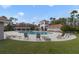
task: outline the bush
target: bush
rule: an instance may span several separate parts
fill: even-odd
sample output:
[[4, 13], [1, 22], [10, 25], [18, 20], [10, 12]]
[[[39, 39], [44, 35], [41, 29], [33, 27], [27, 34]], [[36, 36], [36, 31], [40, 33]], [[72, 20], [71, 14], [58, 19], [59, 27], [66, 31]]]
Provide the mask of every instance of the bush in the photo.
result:
[[72, 32], [70, 31], [74, 32], [76, 29], [76, 28], [66, 25], [65, 25], [60, 29], [64, 32]]
[[71, 26], [65, 25], [60, 29], [64, 32], [75, 32], [79, 33], [79, 27], [77, 26], [75, 27]]
[[14, 27], [12, 25], [8, 24], [8, 25], [4, 27], [4, 31], [13, 31], [14, 29]]
[[75, 28], [77, 33], [79, 33], [79, 27], [77, 27]]

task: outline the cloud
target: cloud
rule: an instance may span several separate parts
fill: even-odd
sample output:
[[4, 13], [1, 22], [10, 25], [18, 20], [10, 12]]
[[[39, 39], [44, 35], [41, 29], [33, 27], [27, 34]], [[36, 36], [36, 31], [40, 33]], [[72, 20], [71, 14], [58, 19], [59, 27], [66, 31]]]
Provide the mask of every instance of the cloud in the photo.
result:
[[16, 13], [15, 15], [13, 15], [9, 17], [14, 17], [18, 19], [22, 19], [23, 20], [24, 19], [23, 15], [24, 17], [24, 12], [20, 12]]
[[37, 21], [43, 18], [39, 16], [35, 16], [31, 18], [36, 21]]
[[50, 7], [56, 6], [54, 5], [47, 5]]
[[67, 10], [67, 14], [68, 12], [70, 14], [73, 10], [77, 10], [79, 14], [79, 9], [69, 9], [71, 10]]
[[19, 12], [18, 11], [17, 16], [24, 16], [24, 12]]
[[79, 9], [73, 9], [76, 10], [78, 11], [79, 14]]
[[18, 18], [16, 19], [21, 20], [16, 22], [23, 22], [24, 21], [24, 17], [22, 17], [26, 14], [23, 12], [18, 12], [12, 17]]
[[1, 5], [2, 8], [6, 9], [12, 6], [13, 5]]
[[[41, 6], [43, 5], [32, 5], [32, 7]], [[45, 5], [51, 7], [56, 6], [54, 5]]]
[[35, 19], [35, 20], [39, 18], [40, 17], [34, 16], [33, 19]]

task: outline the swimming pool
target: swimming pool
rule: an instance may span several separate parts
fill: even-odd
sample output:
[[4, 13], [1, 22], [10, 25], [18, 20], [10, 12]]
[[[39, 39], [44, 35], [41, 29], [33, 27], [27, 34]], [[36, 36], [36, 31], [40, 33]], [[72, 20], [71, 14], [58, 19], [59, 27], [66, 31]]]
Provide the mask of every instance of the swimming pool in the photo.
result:
[[31, 34], [38, 34], [38, 33], [42, 35], [47, 35], [49, 33], [45, 31], [20, 31], [20, 33], [24, 33]]

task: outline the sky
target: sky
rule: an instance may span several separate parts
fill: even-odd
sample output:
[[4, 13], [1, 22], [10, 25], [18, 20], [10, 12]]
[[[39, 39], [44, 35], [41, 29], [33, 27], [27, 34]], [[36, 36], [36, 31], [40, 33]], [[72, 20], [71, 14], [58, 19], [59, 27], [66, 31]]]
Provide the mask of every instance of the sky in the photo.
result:
[[31, 23], [35, 22], [36, 24], [40, 22], [38, 21], [45, 20], [43, 19], [49, 20], [50, 17], [57, 17], [55, 18], [64, 17], [69, 17], [70, 16], [70, 12], [73, 10], [79, 10], [79, 6], [77, 5], [0, 5], [0, 16], [14, 17], [18, 19], [17, 23], [18, 22], [22, 22]]

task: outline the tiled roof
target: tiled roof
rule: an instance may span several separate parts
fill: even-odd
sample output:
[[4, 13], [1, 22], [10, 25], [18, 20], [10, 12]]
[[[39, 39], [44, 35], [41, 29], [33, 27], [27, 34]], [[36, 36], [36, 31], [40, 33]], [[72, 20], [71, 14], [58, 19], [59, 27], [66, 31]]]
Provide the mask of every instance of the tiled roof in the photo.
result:
[[2, 16], [1, 18], [0, 16], [0, 22], [4, 22], [8, 19]]
[[50, 24], [49, 27], [62, 27], [64, 25], [60, 24]]

